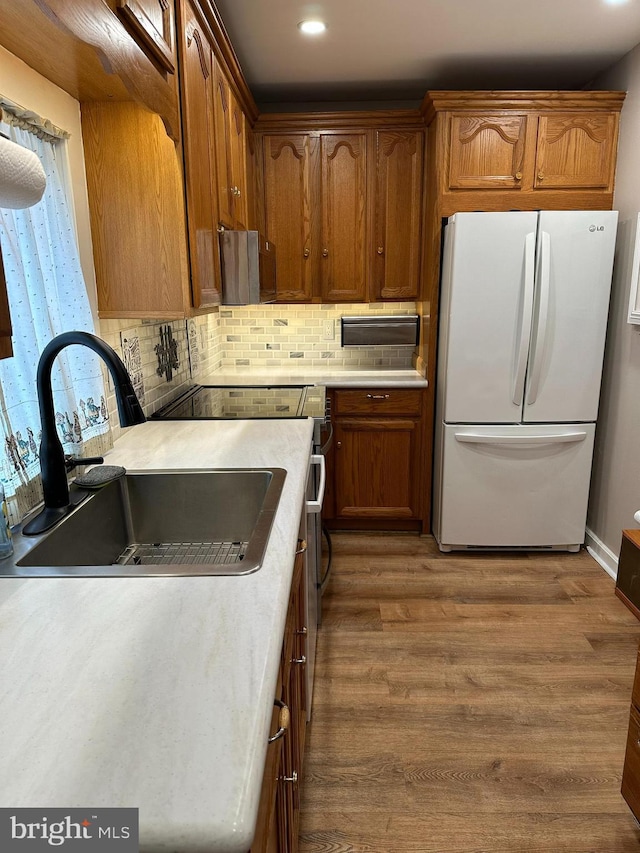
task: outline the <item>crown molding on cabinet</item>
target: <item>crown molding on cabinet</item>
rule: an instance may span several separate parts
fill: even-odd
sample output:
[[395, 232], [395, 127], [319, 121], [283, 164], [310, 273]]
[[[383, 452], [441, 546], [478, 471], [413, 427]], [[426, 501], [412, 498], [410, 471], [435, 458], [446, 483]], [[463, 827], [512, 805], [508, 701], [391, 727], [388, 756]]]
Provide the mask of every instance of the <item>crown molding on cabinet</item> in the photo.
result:
[[387, 110], [275, 113], [261, 113], [255, 125], [256, 132], [280, 132], [287, 131], [300, 132], [340, 130], [352, 128], [359, 129], [384, 129], [392, 127], [411, 127], [420, 129], [424, 127], [424, 120], [419, 110]]

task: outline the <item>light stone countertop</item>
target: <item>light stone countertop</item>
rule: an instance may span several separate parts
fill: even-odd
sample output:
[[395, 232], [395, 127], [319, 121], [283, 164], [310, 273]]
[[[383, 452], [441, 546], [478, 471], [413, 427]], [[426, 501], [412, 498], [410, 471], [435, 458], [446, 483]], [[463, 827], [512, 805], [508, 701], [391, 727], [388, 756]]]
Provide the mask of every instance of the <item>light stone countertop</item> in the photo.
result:
[[429, 386], [427, 381], [416, 369], [376, 368], [371, 369], [324, 367], [307, 367], [301, 359], [299, 366], [289, 368], [241, 367], [224, 367], [218, 370], [197, 375], [194, 380], [199, 384], [222, 385], [263, 384], [289, 384], [320, 385], [329, 388], [361, 388], [378, 387], [423, 388]]
[[133, 471], [146, 469], [269, 467], [286, 468], [287, 475], [262, 568], [252, 575], [231, 577], [95, 579], [37, 578], [0, 580], [0, 807], [139, 807], [141, 853], [246, 853], [252, 840], [257, 812], [312, 436], [311, 419], [289, 420], [150, 422], [128, 429], [105, 460]]

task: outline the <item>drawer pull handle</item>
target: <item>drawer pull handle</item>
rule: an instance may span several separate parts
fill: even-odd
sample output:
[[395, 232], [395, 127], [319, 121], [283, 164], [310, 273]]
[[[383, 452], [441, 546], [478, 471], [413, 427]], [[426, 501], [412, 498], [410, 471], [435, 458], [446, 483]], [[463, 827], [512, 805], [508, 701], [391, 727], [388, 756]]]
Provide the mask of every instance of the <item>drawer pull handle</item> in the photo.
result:
[[300, 629], [295, 631], [296, 635], [307, 635], [308, 631], [306, 626], [304, 626]]
[[303, 665], [306, 664], [306, 656], [302, 655], [299, 659], [295, 658], [292, 659], [291, 662], [293, 664]]
[[279, 777], [281, 781], [282, 781], [295, 784], [298, 780], [298, 776], [297, 771], [293, 771], [291, 776], [283, 776]]
[[389, 399], [390, 395], [388, 394], [370, 394], [371, 393], [367, 394], [367, 399], [380, 400], [384, 400]]
[[274, 705], [280, 708], [278, 723], [279, 727], [278, 731], [272, 736], [268, 738], [268, 743], [272, 743], [282, 738], [289, 727], [290, 723], [290, 712], [288, 706], [279, 699], [274, 700]]

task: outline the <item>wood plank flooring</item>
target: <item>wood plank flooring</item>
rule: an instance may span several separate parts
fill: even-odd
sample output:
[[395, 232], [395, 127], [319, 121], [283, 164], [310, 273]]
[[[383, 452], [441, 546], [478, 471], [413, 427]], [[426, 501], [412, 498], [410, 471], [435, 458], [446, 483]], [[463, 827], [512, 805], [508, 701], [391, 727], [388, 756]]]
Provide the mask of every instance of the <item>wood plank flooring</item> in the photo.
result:
[[408, 534], [384, 535], [335, 533], [333, 574], [323, 601], [323, 624], [319, 634], [313, 719], [309, 728], [301, 806], [300, 853], [640, 853], [640, 831], [619, 792], [640, 624], [614, 595], [614, 583], [585, 551], [578, 554], [443, 555], [430, 538]]

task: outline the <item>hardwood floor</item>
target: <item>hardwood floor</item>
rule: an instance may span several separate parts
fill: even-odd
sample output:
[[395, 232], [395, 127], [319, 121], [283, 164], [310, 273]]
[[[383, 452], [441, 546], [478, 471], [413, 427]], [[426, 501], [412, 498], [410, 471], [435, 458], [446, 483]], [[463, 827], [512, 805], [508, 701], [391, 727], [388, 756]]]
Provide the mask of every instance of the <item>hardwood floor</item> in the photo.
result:
[[302, 798], [300, 853], [639, 853], [640, 831], [619, 792], [640, 624], [615, 596], [613, 582], [588, 554], [441, 555], [432, 539], [409, 535], [334, 534], [333, 575], [323, 600], [323, 624], [319, 634], [313, 720], [309, 728]]

